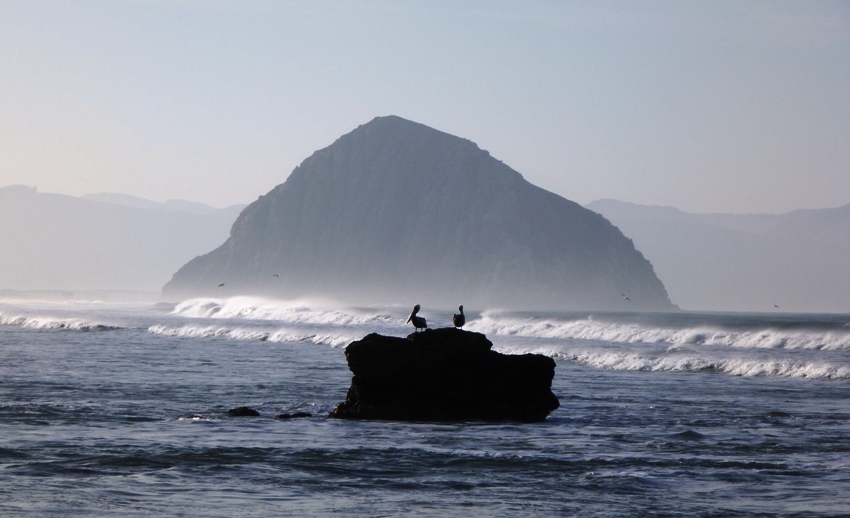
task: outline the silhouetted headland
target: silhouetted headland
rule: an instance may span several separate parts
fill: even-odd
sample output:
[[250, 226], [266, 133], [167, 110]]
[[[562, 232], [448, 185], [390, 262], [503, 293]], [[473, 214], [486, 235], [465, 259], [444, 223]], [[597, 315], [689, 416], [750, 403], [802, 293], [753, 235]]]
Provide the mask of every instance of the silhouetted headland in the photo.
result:
[[393, 115], [364, 124], [303, 161], [285, 181], [247, 207], [233, 225], [229, 238], [220, 247], [185, 264], [162, 290], [168, 301], [200, 296], [222, 296], [214, 287], [226, 278], [228, 295], [260, 295], [287, 299], [318, 296], [355, 304], [391, 304], [414, 298], [425, 306], [449, 306], [462, 299], [469, 305], [515, 309], [625, 309], [620, 292], [631, 296], [630, 310], [676, 310], [649, 262], [617, 228], [600, 215], [562, 197], [530, 184], [518, 173], [469, 141]]
[[544, 420], [550, 412], [559, 407], [559, 401], [550, 389], [555, 367], [555, 360], [540, 354], [506, 355], [491, 350], [492, 344], [483, 334], [452, 328], [443, 328], [410, 334], [407, 338], [385, 336], [373, 333], [348, 345], [345, 354], [353, 379], [345, 402], [339, 404], [329, 416], [334, 418], [412, 421], [465, 421], [470, 420], [535, 422]]

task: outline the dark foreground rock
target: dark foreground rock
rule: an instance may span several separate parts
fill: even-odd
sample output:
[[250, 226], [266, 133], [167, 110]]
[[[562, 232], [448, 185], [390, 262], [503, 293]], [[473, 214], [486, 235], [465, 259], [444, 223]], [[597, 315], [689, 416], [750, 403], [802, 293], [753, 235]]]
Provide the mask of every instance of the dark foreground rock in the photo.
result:
[[374, 333], [350, 344], [344, 354], [354, 375], [346, 400], [335, 408], [330, 417], [349, 419], [377, 419], [410, 421], [509, 420], [531, 422], [544, 420], [550, 412], [559, 407], [559, 401], [551, 391], [551, 383], [554, 376], [555, 362], [549, 357], [534, 354], [506, 355], [491, 350], [492, 344], [483, 334], [451, 328], [444, 328], [412, 334], [405, 338], [383, 336]]
[[249, 407], [243, 406], [228, 410], [228, 415], [235, 417], [253, 417], [260, 416], [259, 412]]

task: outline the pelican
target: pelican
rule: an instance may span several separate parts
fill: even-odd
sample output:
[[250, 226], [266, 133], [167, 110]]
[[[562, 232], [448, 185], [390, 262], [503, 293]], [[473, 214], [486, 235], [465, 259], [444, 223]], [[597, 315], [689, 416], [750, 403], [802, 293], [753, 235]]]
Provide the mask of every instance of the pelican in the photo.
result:
[[453, 314], [453, 323], [455, 327], [462, 328], [465, 323], [465, 316], [463, 312], [463, 305], [458, 305], [459, 314]]
[[416, 316], [420, 309], [420, 305], [418, 304], [414, 306], [414, 307], [407, 321], [409, 324], [411, 321], [415, 328], [415, 332], [421, 329], [426, 329], [427, 327], [425, 318]]

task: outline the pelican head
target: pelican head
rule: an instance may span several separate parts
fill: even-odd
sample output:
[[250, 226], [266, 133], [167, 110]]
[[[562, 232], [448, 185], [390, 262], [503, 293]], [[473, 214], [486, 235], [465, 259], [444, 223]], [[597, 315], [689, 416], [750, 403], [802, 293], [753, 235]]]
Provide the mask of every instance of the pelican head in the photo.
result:
[[416, 304], [413, 309], [412, 312], [407, 320], [407, 323], [411, 323], [410, 322], [413, 318], [418, 313], [420, 309], [420, 305]]

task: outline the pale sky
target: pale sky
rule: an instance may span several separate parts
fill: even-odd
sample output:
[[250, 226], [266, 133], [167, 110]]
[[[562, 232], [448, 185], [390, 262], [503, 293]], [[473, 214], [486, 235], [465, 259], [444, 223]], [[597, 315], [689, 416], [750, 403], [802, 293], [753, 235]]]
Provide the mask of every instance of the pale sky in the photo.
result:
[[670, 205], [694, 212], [783, 212], [800, 208], [834, 207], [850, 202], [850, 1], [567, 2], [299, 2], [150, 0], [52, 2], [0, 0], [0, 185], [33, 184], [41, 191], [64, 193], [121, 192], [159, 201], [177, 197], [219, 206], [250, 202], [285, 180], [294, 167], [313, 152], [378, 115], [398, 115], [471, 140], [524, 175], [531, 182], [582, 204], [605, 197], [645, 204]]

